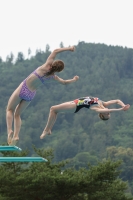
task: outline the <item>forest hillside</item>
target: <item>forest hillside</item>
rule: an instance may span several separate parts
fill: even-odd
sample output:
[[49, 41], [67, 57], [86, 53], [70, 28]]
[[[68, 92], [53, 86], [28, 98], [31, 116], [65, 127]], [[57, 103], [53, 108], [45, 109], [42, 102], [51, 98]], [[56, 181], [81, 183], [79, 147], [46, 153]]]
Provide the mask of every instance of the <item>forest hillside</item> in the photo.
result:
[[[125, 48], [118, 46], [108, 46], [104, 44], [98, 44], [79, 42], [74, 53], [65, 52], [59, 53], [57, 59], [62, 59], [65, 63], [65, 69], [57, 75], [65, 79], [73, 78], [76, 74], [80, 77], [78, 81], [67, 86], [61, 85], [57, 83], [49, 82], [39, 88], [36, 96], [27, 109], [22, 113], [22, 126], [20, 134], [20, 139], [19, 146], [23, 149], [28, 149], [32, 151], [32, 143], [38, 148], [45, 148], [49, 147], [54, 149], [55, 157], [55, 161], [59, 161], [70, 158], [73, 159], [77, 166], [82, 166], [86, 160], [95, 164], [97, 160], [100, 160], [107, 157], [107, 148], [117, 148], [121, 147], [125, 149], [125, 152], [129, 147], [132, 151], [133, 145], [133, 73], [133, 49]], [[31, 72], [44, 63], [51, 52], [50, 51], [49, 45], [47, 45], [45, 51], [37, 50], [35, 56], [31, 56], [29, 59], [25, 59], [23, 53], [19, 52], [16, 60], [14, 61], [12, 54], [7, 57], [6, 61], [0, 60], [0, 106], [0, 138], [1, 144], [6, 143], [7, 138], [5, 112], [6, 114], [6, 107], [9, 97], [16, 88]], [[46, 124], [50, 107], [53, 105], [68, 101], [84, 96], [89, 96], [89, 95], [97, 97], [105, 101], [112, 99], [121, 99], [125, 104], [129, 103], [131, 106], [127, 112], [112, 113], [109, 121], [101, 121], [96, 113], [87, 109], [83, 109], [76, 114], [64, 113], [59, 114], [55, 125], [53, 129], [52, 135], [48, 136], [43, 140], [40, 140], [40, 136]]]

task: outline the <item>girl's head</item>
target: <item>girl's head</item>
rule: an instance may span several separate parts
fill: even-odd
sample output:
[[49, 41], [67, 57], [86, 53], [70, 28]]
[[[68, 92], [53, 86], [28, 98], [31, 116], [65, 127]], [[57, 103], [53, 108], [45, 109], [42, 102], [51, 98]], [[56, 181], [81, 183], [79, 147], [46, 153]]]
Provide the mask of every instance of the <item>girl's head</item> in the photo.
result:
[[108, 120], [110, 117], [110, 113], [99, 113], [99, 116], [101, 120]]
[[52, 64], [50, 72], [47, 73], [47, 75], [51, 75], [55, 73], [56, 72], [61, 72], [64, 68], [64, 62], [61, 60], [55, 60]]
[[61, 72], [64, 68], [64, 62], [61, 60], [55, 60], [52, 64], [52, 70], [56, 72]]

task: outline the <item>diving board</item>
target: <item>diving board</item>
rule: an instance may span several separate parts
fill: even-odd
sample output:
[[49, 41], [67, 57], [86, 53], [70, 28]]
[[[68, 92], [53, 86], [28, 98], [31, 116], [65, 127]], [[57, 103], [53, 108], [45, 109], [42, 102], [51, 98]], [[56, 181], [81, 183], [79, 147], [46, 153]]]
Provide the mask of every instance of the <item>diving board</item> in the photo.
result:
[[47, 162], [48, 160], [42, 157], [0, 157], [0, 162]]
[[0, 151], [22, 151], [22, 149], [16, 146], [0, 146]]

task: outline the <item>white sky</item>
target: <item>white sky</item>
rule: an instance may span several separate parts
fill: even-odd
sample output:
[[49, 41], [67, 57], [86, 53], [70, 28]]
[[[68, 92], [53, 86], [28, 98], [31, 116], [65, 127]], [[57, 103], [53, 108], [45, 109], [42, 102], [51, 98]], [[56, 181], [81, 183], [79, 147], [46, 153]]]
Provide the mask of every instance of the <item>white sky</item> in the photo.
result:
[[59, 47], [60, 42], [63, 42], [64, 46], [73, 45], [77, 45], [79, 41], [89, 42], [94, 43], [104, 43], [108, 45], [120, 46], [133, 48], [133, 0], [0, 0], [0, 56], [3, 60], [12, 52], [16, 57], [18, 52], [23, 52], [26, 58], [30, 47], [33, 56], [35, 54], [35, 50], [38, 49], [45, 50], [46, 45], [49, 44], [50, 46], [50, 50]]

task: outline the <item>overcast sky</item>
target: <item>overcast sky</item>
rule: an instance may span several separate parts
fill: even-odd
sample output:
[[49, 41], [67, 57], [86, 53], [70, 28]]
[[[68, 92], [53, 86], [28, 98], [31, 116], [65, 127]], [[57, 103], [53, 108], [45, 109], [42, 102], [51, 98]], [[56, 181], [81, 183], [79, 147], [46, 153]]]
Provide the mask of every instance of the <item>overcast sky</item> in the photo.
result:
[[0, 56], [3, 60], [12, 52], [16, 56], [18, 52], [21, 52], [27, 57], [29, 47], [31, 50], [33, 55], [35, 54], [35, 50], [38, 49], [45, 50], [46, 45], [49, 44], [50, 46], [50, 50], [59, 47], [60, 42], [63, 42], [64, 46], [73, 45], [77, 45], [79, 41], [83, 41], [89, 43], [103, 43], [109, 45], [128, 47], [133, 48], [133, 0], [0, 0]]

